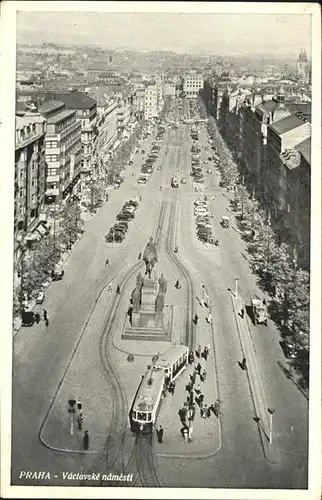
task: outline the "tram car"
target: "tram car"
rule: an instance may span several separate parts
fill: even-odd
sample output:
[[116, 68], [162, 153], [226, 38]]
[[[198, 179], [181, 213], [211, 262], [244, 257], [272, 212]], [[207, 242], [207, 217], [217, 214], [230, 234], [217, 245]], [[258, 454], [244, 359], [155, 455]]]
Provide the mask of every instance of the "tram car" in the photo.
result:
[[139, 434], [148, 434], [152, 433], [157, 419], [163, 392], [167, 385], [176, 379], [185, 368], [188, 362], [189, 348], [182, 345], [177, 345], [170, 348], [158, 358], [156, 362], [147, 371], [143, 376], [138, 388], [131, 407], [129, 415], [130, 425], [132, 432]]
[[189, 350], [187, 346], [181, 345], [174, 345], [164, 352], [157, 360], [154, 365], [157, 368], [162, 368], [164, 372], [165, 376], [165, 381], [166, 385], [174, 381], [182, 372], [186, 367], [188, 363]]
[[159, 409], [165, 381], [164, 371], [162, 369], [151, 367], [143, 376], [130, 411], [130, 424], [132, 432], [143, 435], [152, 433]]

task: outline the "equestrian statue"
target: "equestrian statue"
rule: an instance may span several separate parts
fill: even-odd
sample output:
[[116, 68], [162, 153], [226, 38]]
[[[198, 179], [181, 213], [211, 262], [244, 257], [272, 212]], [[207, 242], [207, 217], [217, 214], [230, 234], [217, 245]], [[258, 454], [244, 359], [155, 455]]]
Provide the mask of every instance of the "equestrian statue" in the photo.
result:
[[146, 268], [145, 275], [149, 274], [148, 275], [149, 279], [151, 279], [151, 273], [157, 260], [157, 255], [156, 246], [154, 242], [152, 237], [150, 237], [149, 241], [146, 246], [143, 255], [143, 259], [145, 263]]

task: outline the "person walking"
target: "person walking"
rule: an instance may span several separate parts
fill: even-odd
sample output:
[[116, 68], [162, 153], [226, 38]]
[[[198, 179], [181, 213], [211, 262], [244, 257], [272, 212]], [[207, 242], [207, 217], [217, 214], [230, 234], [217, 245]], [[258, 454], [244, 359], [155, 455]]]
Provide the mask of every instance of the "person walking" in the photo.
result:
[[196, 367], [196, 371], [198, 374], [199, 375], [200, 375], [201, 369], [202, 368], [200, 363], [198, 363]]
[[244, 318], [245, 310], [243, 306], [240, 313], [241, 318], [243, 319]]
[[199, 406], [202, 407], [203, 407], [204, 395], [201, 393], [199, 397]]
[[209, 313], [207, 319], [206, 317], [206, 321], [210, 324], [212, 323], [212, 315], [213, 314]]
[[201, 388], [199, 383], [198, 385], [195, 389], [196, 394], [199, 394], [197, 395], [201, 394]]
[[117, 285], [116, 289], [116, 293], [119, 294], [120, 294], [121, 290], [120, 289], [120, 285]]
[[40, 316], [39, 313], [35, 313], [34, 316], [36, 324], [39, 324], [40, 320]]
[[82, 410], [82, 401], [80, 396], [77, 401], [77, 409], [80, 413]]
[[175, 287], [177, 289], [181, 288], [179, 280], [176, 280]]
[[84, 433], [83, 441], [84, 445], [84, 449], [87, 450], [89, 447], [89, 435], [88, 430], [85, 430]]
[[140, 260], [142, 255], [141, 251], [138, 255], [138, 260]]
[[207, 374], [206, 370], [204, 369], [202, 373], [202, 378], [203, 380], [201, 381], [205, 382]]
[[207, 417], [208, 419], [211, 415], [211, 408], [209, 405], [207, 408]]
[[197, 325], [198, 321], [198, 314], [195, 314], [193, 320], [194, 324]]
[[242, 369], [245, 370], [247, 368], [246, 365], [246, 359], [247, 358], [243, 357], [241, 365], [242, 365]]
[[203, 418], [206, 419], [208, 415], [208, 404], [205, 404], [204, 407], [204, 411]]
[[78, 429], [80, 430], [82, 429], [83, 417], [82, 413], [79, 413], [77, 417], [77, 419]]
[[45, 322], [47, 318], [47, 311], [45, 308], [43, 311], [43, 318]]
[[105, 267], [109, 267], [109, 259], [106, 259], [105, 263]]
[[162, 426], [160, 425], [159, 429], [157, 431], [157, 438], [159, 443], [162, 443], [163, 439], [164, 431]]
[[48, 317], [46, 317], [45, 322], [45, 326], [48, 327], [49, 326], [49, 322]]
[[200, 417], [203, 418], [204, 417], [204, 413], [205, 411], [203, 407], [200, 407]]
[[220, 407], [220, 403], [219, 399], [217, 399], [214, 404], [213, 406], [215, 415], [218, 419], [219, 416]]

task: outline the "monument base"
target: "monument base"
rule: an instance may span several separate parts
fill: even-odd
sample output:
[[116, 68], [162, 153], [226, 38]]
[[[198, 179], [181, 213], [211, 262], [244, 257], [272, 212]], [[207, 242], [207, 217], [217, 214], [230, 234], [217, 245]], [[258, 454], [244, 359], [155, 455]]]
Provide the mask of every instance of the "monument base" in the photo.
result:
[[131, 325], [127, 324], [125, 327], [121, 336], [122, 339], [158, 341], [171, 341], [173, 317], [173, 307], [171, 306], [161, 313], [149, 312], [144, 312], [132, 313], [132, 321]]

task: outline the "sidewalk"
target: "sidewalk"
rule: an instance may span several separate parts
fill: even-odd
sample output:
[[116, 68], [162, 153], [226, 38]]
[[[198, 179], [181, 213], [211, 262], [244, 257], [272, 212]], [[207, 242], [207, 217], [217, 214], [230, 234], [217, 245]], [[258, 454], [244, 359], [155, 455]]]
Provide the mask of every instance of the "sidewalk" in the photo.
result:
[[248, 319], [246, 311], [244, 317], [241, 317], [240, 312], [243, 307], [245, 311], [245, 305], [240, 297], [237, 298], [231, 294], [231, 299], [238, 332], [240, 339], [243, 355], [246, 359], [247, 373], [252, 397], [255, 409], [256, 418], [258, 418], [258, 427], [265, 456], [267, 460], [274, 463], [278, 461], [278, 452], [273, 442], [269, 444], [270, 425], [269, 418], [268, 405], [256, 356], [253, 346], [249, 328]]
[[161, 425], [164, 429], [164, 435], [162, 443], [155, 442], [155, 448], [157, 455], [161, 456], [191, 458], [204, 458], [216, 454], [219, 450], [221, 446], [221, 434], [220, 415], [218, 419], [212, 411], [209, 418], [201, 418], [200, 409], [196, 403], [196, 410], [191, 441], [185, 441], [180, 432], [182, 424], [178, 415], [178, 411], [183, 405], [186, 400], [188, 393], [185, 389], [190, 380], [189, 375], [193, 373], [195, 367], [199, 362], [202, 367], [201, 372], [205, 369], [207, 373], [205, 382], [201, 382], [197, 374], [194, 389], [200, 384], [201, 391], [204, 396], [204, 404], [210, 405], [215, 403], [218, 397], [214, 355], [212, 326], [205, 321], [210, 309], [205, 308], [197, 305], [198, 322], [196, 326], [196, 351], [200, 343], [202, 350], [205, 345], [210, 345], [209, 355], [207, 361], [202, 357], [198, 358], [195, 354], [195, 360], [193, 364], [188, 366], [177, 379], [174, 396], [168, 392], [162, 402], [157, 422], [157, 426]]

